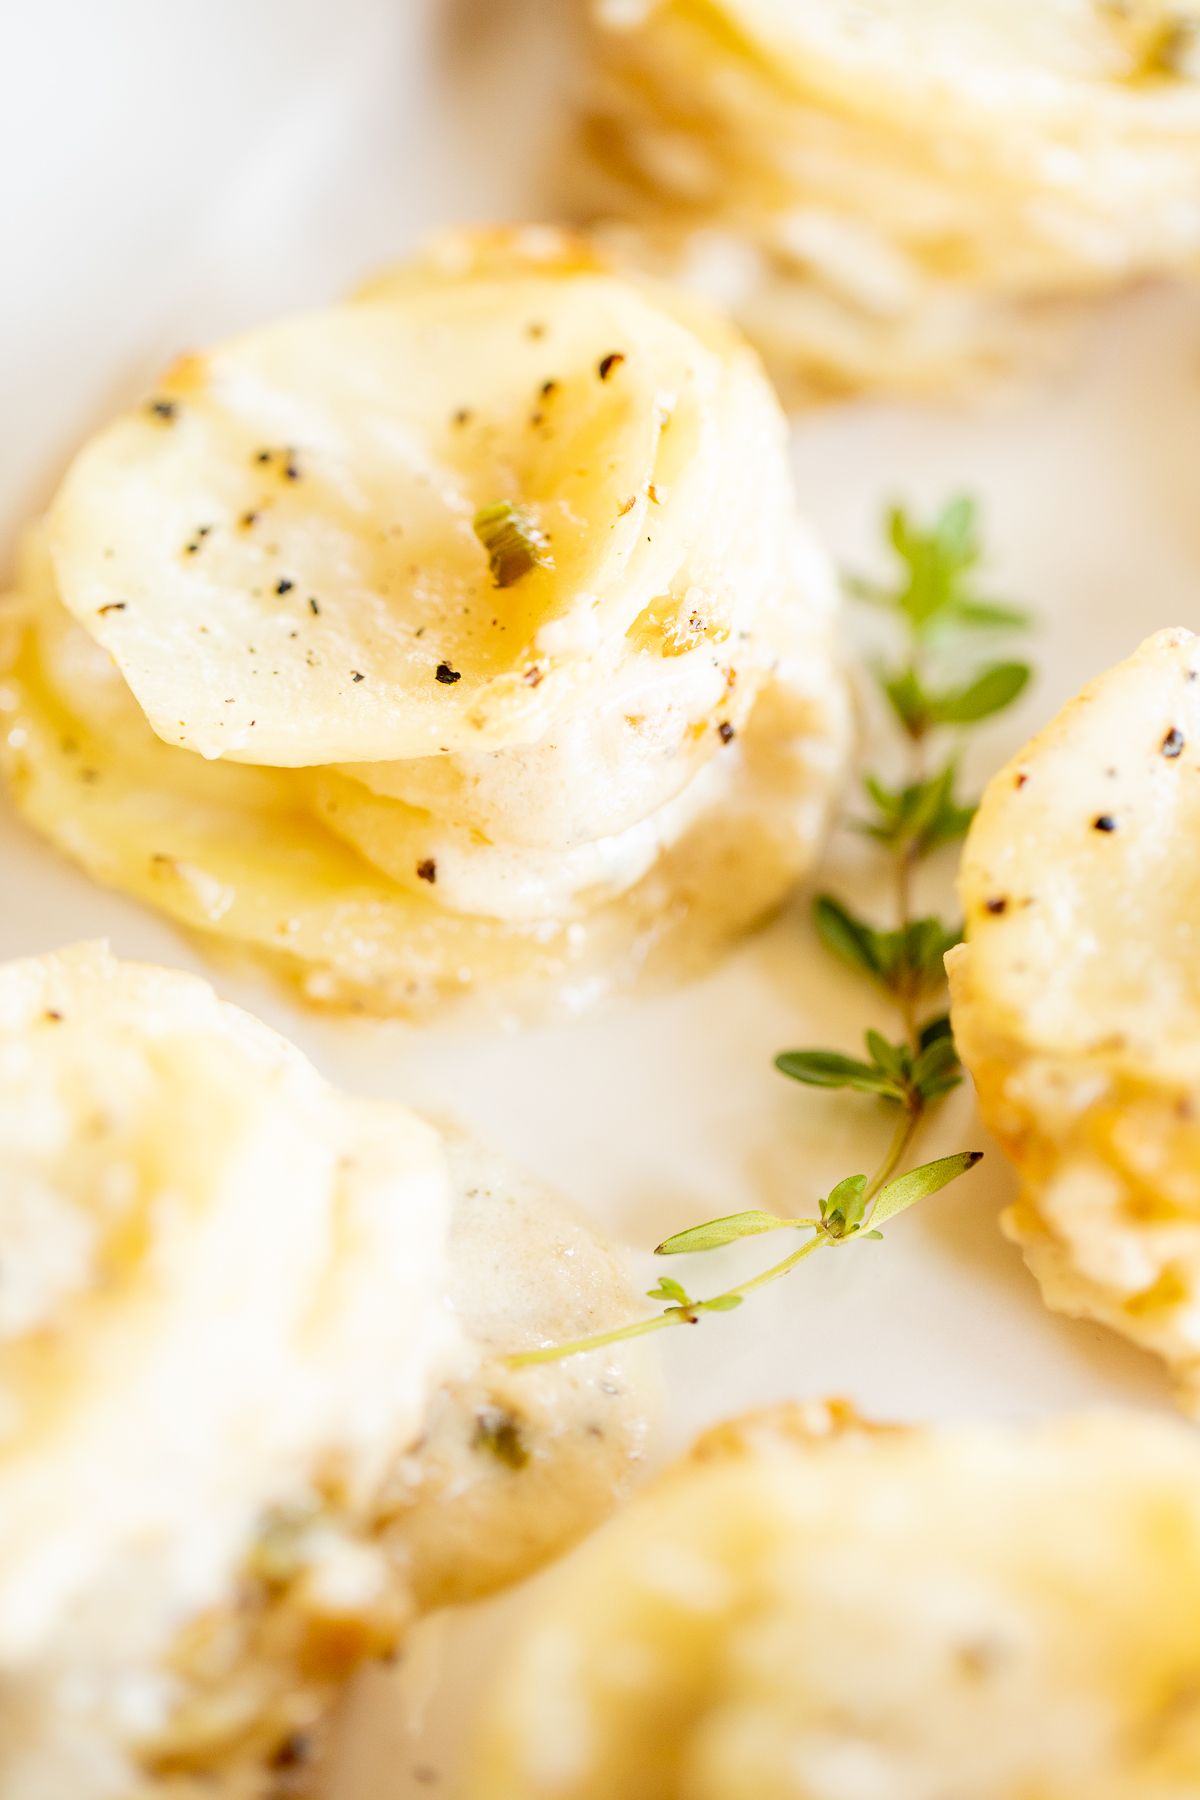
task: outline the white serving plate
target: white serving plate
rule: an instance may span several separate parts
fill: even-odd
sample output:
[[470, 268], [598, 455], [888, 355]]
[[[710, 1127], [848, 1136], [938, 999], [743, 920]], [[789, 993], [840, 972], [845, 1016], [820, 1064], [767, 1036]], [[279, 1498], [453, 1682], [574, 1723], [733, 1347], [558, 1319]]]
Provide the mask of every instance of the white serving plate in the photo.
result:
[[[178, 351], [270, 313], [323, 300], [399, 253], [431, 227], [456, 220], [535, 216], [566, 102], [564, 12], [548, 0], [171, 0], [44, 0], [0, 12], [5, 101], [0, 111], [0, 550], [4, 556], [78, 437]], [[493, 1146], [572, 1195], [616, 1236], [644, 1249], [684, 1222], [753, 1205], [785, 1211], [864, 1163], [882, 1126], [867, 1102], [798, 1089], [770, 1068], [781, 1047], [854, 1041], [885, 1014], [815, 946], [801, 904], [707, 979], [679, 993], [515, 1038], [331, 1020], [302, 1010], [266, 981], [215, 972], [221, 991], [289, 1033], [338, 1084], [457, 1115]], [[1148, 291], [1110, 308], [1078, 361], [1039, 390], [978, 413], [869, 404], [813, 413], [796, 429], [795, 464], [805, 505], [843, 562], [875, 561], [880, 506], [895, 495], [927, 508], [964, 486], [984, 500], [993, 587], [1038, 609], [1037, 687], [973, 745], [970, 774], [981, 779], [1086, 679], [1161, 625], [1200, 624], [1200, 310], [1182, 296]], [[1022, 1417], [1106, 1404], [1165, 1407], [1166, 1389], [1154, 1366], [1104, 1332], [1051, 1317], [995, 1221], [1011, 1183], [995, 1154], [977, 1173], [890, 1229], [887, 1242], [820, 1259], [735, 1313], [660, 1339], [666, 1390], [657, 1454], [675, 1451], [706, 1421], [781, 1397], [836, 1393], [885, 1418]], [[335, 1800], [394, 1800], [448, 1790], [485, 1670], [532, 1588], [423, 1627], [399, 1674], [370, 1676], [347, 1709]], [[212, 972], [197, 948], [150, 912], [90, 884], [0, 808], [0, 957], [106, 934], [120, 954]], [[947, 1103], [926, 1154], [982, 1142], [966, 1091]], [[882, 911], [860, 849], [841, 838], [827, 875]], [[949, 868], [931, 881], [930, 902], [948, 903]]]

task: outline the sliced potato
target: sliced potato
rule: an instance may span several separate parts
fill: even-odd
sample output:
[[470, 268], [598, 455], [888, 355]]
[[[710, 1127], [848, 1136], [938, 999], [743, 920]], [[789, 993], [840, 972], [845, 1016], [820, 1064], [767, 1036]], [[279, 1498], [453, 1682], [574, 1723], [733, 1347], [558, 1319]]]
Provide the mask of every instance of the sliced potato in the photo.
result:
[[[410, 757], [530, 741], [542, 733], [562, 686], [588, 679], [590, 660], [608, 657], [643, 606], [678, 579], [688, 554], [687, 530], [722, 498], [712, 478], [722, 464], [713, 437], [724, 371], [718, 360], [625, 285], [586, 274], [569, 283], [530, 278], [440, 288], [273, 325], [178, 367], [151, 403], [103, 432], [75, 461], [46, 525], [62, 602], [113, 655], [159, 736], [208, 756], [291, 766]], [[517, 506], [546, 539], [546, 562], [499, 590], [473, 523], [477, 511], [497, 501]], [[659, 534], [648, 489], [679, 489]]]
[[593, 0], [595, 81], [584, 132], [595, 181], [592, 202], [609, 238], [644, 263], [686, 277], [727, 304], [780, 372], [818, 386], [935, 390], [984, 378], [1047, 348], [1047, 304], [1106, 290], [1141, 274], [1194, 268], [1200, 245], [1200, 205], [1194, 172], [1200, 147], [1200, 11], [1192, 0], [629, 0]]
[[990, 783], [967, 841], [960, 875], [968, 942], [950, 958], [955, 1033], [987, 1123], [1015, 1163], [1022, 1191], [1004, 1219], [1054, 1307], [1101, 1320], [1167, 1359], [1189, 1409], [1200, 1405], [1200, 964], [1189, 858], [1200, 831], [1200, 638], [1176, 629], [1149, 638], [1134, 656], [1092, 683]]
[[558, 1204], [397, 1105], [338, 1096], [291, 1046], [184, 974], [119, 964], [98, 945], [0, 968], [0, 1213], [6, 1245], [0, 1335], [0, 1788], [13, 1800], [70, 1792], [83, 1800], [191, 1796], [195, 1785], [233, 1800], [264, 1792], [265, 1770], [319, 1728], [334, 1692], [366, 1657], [392, 1651], [418, 1610], [494, 1588], [556, 1552], [607, 1510], [641, 1455], [645, 1401], [635, 1359], [614, 1352], [580, 1364], [508, 1371], [504, 1351], [603, 1328], [627, 1317], [632, 1300], [616, 1257]]
[[472, 1800], [861, 1800], [925, 1800], [948, 1793], [981, 1800], [1180, 1800], [1200, 1782], [1200, 1729], [1189, 1696], [1200, 1651], [1200, 1450], [1185, 1430], [1119, 1416], [1019, 1432], [950, 1430], [868, 1433], [799, 1408], [722, 1435], [659, 1482], [552, 1579], [506, 1646], [465, 1790]]
[[315, 1003], [386, 1013], [425, 1013], [457, 996], [476, 994], [492, 1008], [522, 1014], [552, 995], [569, 1011], [633, 983], [678, 979], [773, 908], [820, 848], [843, 769], [848, 730], [845, 696], [822, 657], [800, 652], [785, 660], [758, 702], [751, 727], [723, 749], [735, 772], [695, 825], [627, 892], [566, 925], [538, 919], [512, 922], [453, 913], [437, 902], [437, 884], [417, 878], [402, 889], [318, 821], [309, 779], [279, 771], [207, 764], [156, 739], [99, 649], [69, 622], [34, 615], [0, 696], [0, 759], [21, 812], [95, 878], [141, 897], [193, 930], [268, 957]]
[[[294, 973], [311, 999], [383, 1012], [420, 1012], [470, 990], [506, 1010], [579, 1003], [640, 976], [678, 974], [775, 907], [818, 848], [850, 732], [831, 635], [836, 592], [828, 562], [796, 517], [779, 410], [748, 349], [694, 305], [612, 277], [557, 233], [454, 237], [334, 312], [269, 328], [179, 368], [150, 403], [82, 451], [44, 525], [32, 534], [8, 615], [0, 757], [25, 814], [94, 874]], [[475, 510], [500, 495], [520, 511], [496, 539]]]

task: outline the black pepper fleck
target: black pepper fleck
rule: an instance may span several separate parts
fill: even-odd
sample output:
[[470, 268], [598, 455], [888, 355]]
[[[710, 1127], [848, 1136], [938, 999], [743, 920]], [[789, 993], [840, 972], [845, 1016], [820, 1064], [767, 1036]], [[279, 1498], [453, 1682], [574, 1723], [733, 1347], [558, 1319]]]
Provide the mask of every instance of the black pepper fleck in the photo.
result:
[[734, 726], [727, 720], [721, 722], [718, 727], [718, 734], [722, 742], [726, 744], [730, 743], [734, 738], [736, 734]]
[[292, 579], [285, 577], [281, 577], [277, 582], [275, 588], [275, 593], [281, 596], [286, 594], [294, 588], [295, 583]]
[[365, 678], [363, 673], [353, 669], [351, 672], [353, 682], [357, 683], [361, 683]]
[[438, 664], [435, 673], [436, 680], [443, 685], [453, 685], [461, 679], [461, 673], [457, 671], [447, 662], [444, 660]]
[[624, 353], [615, 351], [604, 355], [598, 365], [598, 374], [601, 381], [607, 381], [612, 372], [626, 360]]
[[1185, 746], [1185, 739], [1183, 734], [1177, 727], [1171, 727], [1163, 738], [1161, 746], [1161, 754], [1170, 759], [1177, 758], [1182, 752]]
[[98, 616], [104, 617], [111, 612], [125, 610], [128, 604], [125, 601], [107, 603], [98, 609]]
[[320, 614], [320, 607], [316, 597], [310, 596], [308, 600], [308, 604], [310, 611], [314, 616]]
[[162, 398], [157, 398], [149, 402], [147, 409], [153, 417], [166, 422], [173, 422], [178, 414], [178, 407], [176, 402]]
[[557, 391], [559, 384], [557, 380], [553, 378], [549, 378], [541, 384], [540, 392], [543, 398], [548, 398]]
[[437, 866], [434, 858], [425, 858], [416, 865], [416, 873], [419, 879], [432, 885], [436, 883], [437, 875]]
[[985, 910], [990, 914], [997, 916], [1002, 915], [1007, 911], [1008, 901], [1005, 896], [988, 898], [985, 902]]
[[461, 427], [469, 423], [473, 415], [471, 408], [461, 407], [454, 412], [453, 417], [453, 422], [456, 426]]
[[276, 1748], [270, 1759], [271, 1767], [278, 1769], [294, 1767], [309, 1762], [313, 1753], [313, 1741], [310, 1735], [301, 1731], [293, 1731], [286, 1736]]
[[1102, 814], [1095, 817], [1092, 823], [1094, 830], [1104, 833], [1111, 833], [1117, 830], [1117, 821], [1112, 815]]
[[257, 523], [261, 516], [260, 512], [256, 510], [248, 510], [242, 514], [239, 523], [243, 529], [250, 529]]

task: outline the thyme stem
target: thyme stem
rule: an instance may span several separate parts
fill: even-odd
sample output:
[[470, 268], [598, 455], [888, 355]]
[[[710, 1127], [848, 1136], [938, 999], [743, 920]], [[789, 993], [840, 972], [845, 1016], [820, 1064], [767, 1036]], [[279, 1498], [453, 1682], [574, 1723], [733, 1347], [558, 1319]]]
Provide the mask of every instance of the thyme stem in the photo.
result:
[[[906, 777], [896, 788], [870, 774], [863, 778], [875, 812], [858, 827], [888, 849], [895, 930], [879, 929], [830, 895], [820, 895], [813, 910], [818, 933], [831, 951], [883, 989], [904, 1030], [895, 1044], [873, 1029], [865, 1033], [868, 1062], [833, 1049], [788, 1050], [775, 1059], [780, 1073], [816, 1088], [851, 1088], [896, 1108], [894, 1128], [872, 1176], [846, 1175], [819, 1203], [819, 1218], [780, 1216], [757, 1210], [729, 1215], [678, 1231], [657, 1248], [664, 1257], [717, 1249], [743, 1237], [781, 1230], [811, 1233], [789, 1255], [715, 1295], [696, 1299], [675, 1279], [663, 1276], [648, 1297], [662, 1303], [662, 1311], [608, 1331], [507, 1356], [510, 1369], [546, 1364], [685, 1324], [699, 1324], [702, 1313], [734, 1310], [751, 1293], [785, 1275], [817, 1252], [861, 1235], [880, 1236], [872, 1221], [882, 1224], [975, 1166], [980, 1153], [966, 1150], [911, 1168], [910, 1154], [934, 1104], [962, 1078], [945, 1010], [944, 955], [958, 935], [939, 918], [919, 918], [914, 907], [915, 874], [926, 856], [964, 836], [973, 810], [956, 799], [957, 757], [928, 774], [932, 736], [989, 718], [1016, 699], [1031, 675], [1027, 664], [1007, 661], [976, 668], [965, 683], [945, 684], [945, 637], [1019, 628], [1029, 617], [1007, 604], [983, 599], [972, 586], [980, 553], [973, 502], [960, 496], [944, 506], [929, 528], [921, 528], [899, 507], [888, 517], [888, 537], [903, 571], [894, 591], [860, 580], [851, 590], [890, 612], [903, 634], [902, 658], [876, 671], [903, 743]], [[481, 511], [474, 525], [492, 560], [494, 578], [501, 587], [527, 573], [543, 549], [538, 533], [506, 502]], [[927, 1016], [935, 992], [941, 995], [941, 1013]]]
[[683, 1309], [672, 1309], [623, 1326], [576, 1340], [548, 1345], [537, 1349], [511, 1354], [504, 1358], [505, 1365], [512, 1369], [555, 1362], [579, 1354], [599, 1349], [613, 1343], [625, 1341], [679, 1324], [699, 1322], [687, 1317]]

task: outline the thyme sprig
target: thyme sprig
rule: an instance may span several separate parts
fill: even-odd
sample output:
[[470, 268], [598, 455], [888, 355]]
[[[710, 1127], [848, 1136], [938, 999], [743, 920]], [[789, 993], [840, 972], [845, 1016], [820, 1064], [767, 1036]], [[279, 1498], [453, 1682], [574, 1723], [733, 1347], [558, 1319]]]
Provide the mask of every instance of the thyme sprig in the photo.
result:
[[[895, 923], [883, 928], [858, 915], [833, 895], [821, 894], [813, 905], [814, 928], [826, 948], [880, 989], [895, 1011], [901, 1031], [895, 1040], [868, 1028], [862, 1057], [831, 1049], [788, 1049], [774, 1060], [780, 1073], [812, 1087], [855, 1090], [878, 1101], [894, 1114], [891, 1136], [873, 1173], [848, 1175], [817, 1201], [815, 1212], [799, 1218], [752, 1210], [713, 1219], [675, 1233], [655, 1248], [659, 1257], [710, 1252], [746, 1238], [781, 1231], [803, 1233], [805, 1241], [765, 1269], [712, 1295], [696, 1297], [676, 1278], [662, 1275], [648, 1294], [661, 1311], [607, 1332], [510, 1356], [510, 1367], [546, 1363], [737, 1309], [749, 1294], [782, 1277], [819, 1251], [882, 1235], [879, 1227], [973, 1168], [982, 1153], [963, 1151], [904, 1168], [934, 1105], [963, 1080], [946, 1007], [944, 956], [961, 938], [959, 925], [915, 912], [913, 874], [923, 861], [964, 836], [976, 808], [958, 796], [958, 737], [964, 730], [1014, 702], [1030, 679], [1030, 666], [1020, 660], [975, 661], [968, 648], [981, 635], [1014, 631], [1030, 623], [1024, 610], [980, 594], [974, 586], [981, 554], [976, 505], [968, 497], [956, 497], [924, 529], [898, 506], [888, 514], [887, 536], [900, 570], [890, 587], [855, 577], [847, 583], [850, 593], [887, 613], [900, 646], [872, 669], [903, 748], [903, 780], [895, 787], [873, 772], [862, 779], [867, 811], [852, 827], [876, 843], [889, 862]], [[935, 762], [932, 750], [945, 733], [954, 734], [949, 749]]]

